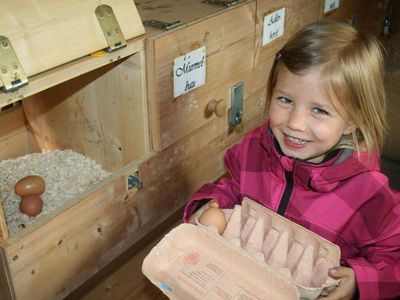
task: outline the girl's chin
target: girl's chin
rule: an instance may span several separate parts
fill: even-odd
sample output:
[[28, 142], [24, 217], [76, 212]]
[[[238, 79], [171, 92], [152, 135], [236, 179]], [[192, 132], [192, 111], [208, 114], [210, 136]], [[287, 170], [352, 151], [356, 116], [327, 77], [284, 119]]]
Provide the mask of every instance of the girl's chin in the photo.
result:
[[319, 163], [323, 160], [325, 155], [321, 155], [315, 156], [309, 155], [302, 153], [297, 152], [299, 151], [293, 151], [288, 149], [284, 147], [281, 147], [281, 149], [284, 155], [286, 156], [294, 159], [312, 163]]

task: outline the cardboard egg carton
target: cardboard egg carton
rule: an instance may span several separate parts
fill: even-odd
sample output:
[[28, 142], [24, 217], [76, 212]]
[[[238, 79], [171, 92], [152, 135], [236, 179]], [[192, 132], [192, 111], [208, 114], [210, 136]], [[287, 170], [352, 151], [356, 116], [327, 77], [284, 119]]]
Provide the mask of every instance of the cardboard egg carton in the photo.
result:
[[245, 197], [241, 206], [237, 205], [234, 209], [223, 209], [227, 219], [227, 225], [221, 237], [214, 226], [182, 224], [171, 231], [155, 246], [144, 260], [142, 269], [144, 274], [171, 299], [261, 299], [315, 299], [337, 286], [338, 281], [328, 277], [328, 269], [339, 265], [340, 251], [338, 246]]

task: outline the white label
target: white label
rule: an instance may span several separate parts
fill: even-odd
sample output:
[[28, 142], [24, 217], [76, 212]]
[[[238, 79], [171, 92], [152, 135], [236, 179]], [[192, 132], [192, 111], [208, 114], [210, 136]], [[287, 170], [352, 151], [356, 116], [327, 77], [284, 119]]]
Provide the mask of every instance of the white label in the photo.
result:
[[284, 34], [285, 14], [285, 8], [282, 8], [270, 14], [264, 16], [263, 35], [263, 46], [267, 44], [276, 39]]
[[324, 14], [325, 13], [326, 13], [338, 8], [339, 6], [339, 0], [325, 0]]
[[204, 84], [205, 83], [206, 67], [206, 51], [205, 47], [201, 47], [184, 55], [174, 59], [174, 98], [184, 94]]

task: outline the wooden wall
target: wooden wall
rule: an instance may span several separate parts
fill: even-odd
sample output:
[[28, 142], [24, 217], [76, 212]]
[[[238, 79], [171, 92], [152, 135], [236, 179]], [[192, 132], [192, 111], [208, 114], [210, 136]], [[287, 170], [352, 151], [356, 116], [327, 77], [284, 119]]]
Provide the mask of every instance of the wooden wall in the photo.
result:
[[383, 157], [400, 162], [400, 140], [397, 135], [400, 131], [400, 121], [399, 117], [400, 113], [400, 1], [392, 1], [393, 5], [391, 9], [391, 17], [390, 15], [391, 23], [390, 34], [387, 38], [388, 53], [387, 66], [386, 88], [388, 100], [388, 121], [389, 129], [383, 152]]

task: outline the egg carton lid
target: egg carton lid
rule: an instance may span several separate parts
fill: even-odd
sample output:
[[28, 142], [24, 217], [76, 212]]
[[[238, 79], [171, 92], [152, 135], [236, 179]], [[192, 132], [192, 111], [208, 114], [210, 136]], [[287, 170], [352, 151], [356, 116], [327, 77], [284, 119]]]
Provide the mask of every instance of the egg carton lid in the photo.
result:
[[292, 300], [299, 299], [299, 293], [293, 282], [280, 275], [278, 270], [256, 260], [244, 250], [228, 243], [222, 237], [207, 229], [186, 223], [178, 226], [169, 232], [150, 252], [143, 261], [142, 270], [145, 276], [167, 296], [171, 299], [183, 300], [192, 299], [246, 299]]

